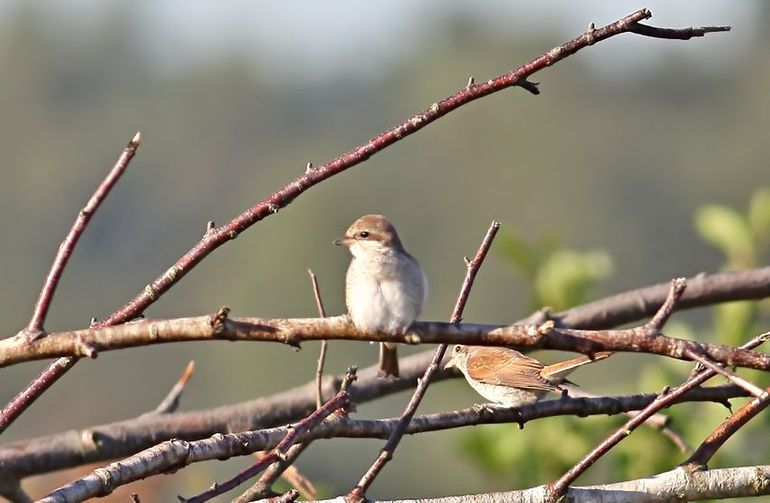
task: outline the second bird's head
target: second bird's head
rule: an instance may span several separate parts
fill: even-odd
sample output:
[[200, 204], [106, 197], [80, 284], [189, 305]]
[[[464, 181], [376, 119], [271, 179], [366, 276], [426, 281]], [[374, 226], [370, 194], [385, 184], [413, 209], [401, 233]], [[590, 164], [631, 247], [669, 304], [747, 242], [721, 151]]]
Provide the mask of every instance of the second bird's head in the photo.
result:
[[404, 250], [397, 232], [391, 221], [381, 215], [373, 214], [360, 217], [350, 225], [342, 237], [334, 241], [334, 244], [347, 246], [354, 257], [369, 253], [385, 253]]

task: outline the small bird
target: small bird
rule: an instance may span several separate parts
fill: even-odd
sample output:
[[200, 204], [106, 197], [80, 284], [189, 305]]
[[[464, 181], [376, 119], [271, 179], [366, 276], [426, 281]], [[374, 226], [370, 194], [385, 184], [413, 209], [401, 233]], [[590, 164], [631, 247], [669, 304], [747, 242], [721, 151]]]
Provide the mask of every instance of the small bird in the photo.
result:
[[507, 407], [517, 407], [533, 403], [543, 398], [550, 392], [567, 393], [568, 385], [575, 386], [565, 377], [578, 367], [608, 358], [613, 352], [598, 352], [591, 357], [583, 356], [547, 366], [537, 360], [512, 349], [501, 347], [469, 346], [455, 345], [451, 356], [444, 368], [456, 367], [462, 372], [470, 385], [485, 398], [499, 405]]
[[[427, 296], [428, 286], [424, 272], [418, 263], [404, 248], [395, 228], [388, 219], [381, 215], [372, 214], [360, 217], [350, 225], [342, 238], [335, 240], [334, 244], [347, 246], [353, 258], [347, 270], [345, 296], [349, 315], [354, 325], [360, 330], [376, 332], [404, 333], [420, 315]], [[380, 376], [385, 377], [398, 377], [399, 373], [396, 344], [383, 342], [380, 346]]]

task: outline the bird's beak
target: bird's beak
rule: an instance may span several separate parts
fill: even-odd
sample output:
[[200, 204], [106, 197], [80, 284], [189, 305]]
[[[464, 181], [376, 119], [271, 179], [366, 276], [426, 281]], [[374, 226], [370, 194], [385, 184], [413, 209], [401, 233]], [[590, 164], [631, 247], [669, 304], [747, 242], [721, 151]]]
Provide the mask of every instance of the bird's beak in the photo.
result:
[[351, 239], [345, 236], [343, 236], [339, 238], [334, 240], [333, 243], [334, 245], [341, 246], [343, 245], [346, 246], [350, 243]]
[[457, 368], [456, 359], [454, 355], [452, 355], [444, 366], [444, 369], [455, 368]]

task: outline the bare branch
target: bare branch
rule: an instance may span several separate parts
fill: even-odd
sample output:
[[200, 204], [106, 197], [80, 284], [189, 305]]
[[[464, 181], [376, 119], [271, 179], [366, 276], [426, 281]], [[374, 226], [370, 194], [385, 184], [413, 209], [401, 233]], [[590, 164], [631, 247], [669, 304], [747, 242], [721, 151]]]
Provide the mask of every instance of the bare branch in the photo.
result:
[[[34, 311], [26, 329], [17, 334], [16, 339], [35, 340], [45, 335], [43, 325], [62, 274], [73, 251], [91, 218], [129, 165], [141, 143], [141, 132], [137, 132], [126, 147], [116, 163], [79, 213], [69, 232], [60, 245], [35, 305]], [[44, 392], [62, 375], [77, 362], [77, 358], [65, 358], [49, 366], [23, 390], [12, 399], [0, 412], [0, 434]]]
[[345, 416], [350, 405], [350, 397], [348, 391], [349, 386], [356, 379], [356, 368], [349, 369], [343, 381], [340, 391], [320, 408], [316, 409], [310, 416], [287, 428], [287, 432], [282, 439], [273, 449], [254, 464], [242, 471], [232, 478], [220, 484], [215, 484], [208, 490], [190, 499], [179, 498], [182, 501], [188, 503], [202, 503], [231, 490], [262, 471], [275, 462], [286, 458], [286, 453], [290, 447], [296, 444], [300, 437], [311, 431], [332, 414], [341, 409]]
[[178, 408], [181, 396], [189, 379], [194, 371], [195, 365], [195, 361], [190, 361], [177, 382], [172, 388], [167, 395], [156, 408], [152, 413], [159, 414], [168, 414], [173, 412]]
[[[564, 501], [572, 503], [647, 503], [651, 501], [669, 501], [684, 502], [688, 501], [751, 497], [770, 494], [770, 465], [707, 470], [690, 474], [681, 468], [661, 473], [652, 477], [596, 486], [567, 488]], [[419, 499], [420, 503], [544, 503], [548, 501], [547, 486], [540, 486], [525, 490], [506, 492]], [[378, 500], [371, 503], [404, 503], [416, 501], [413, 499], [406, 500]], [[317, 503], [337, 503], [339, 499], [314, 502]]]
[[113, 167], [91, 196], [87, 203], [80, 211], [68, 233], [60, 245], [35, 305], [33, 314], [27, 327], [23, 332], [31, 337], [36, 338], [44, 335], [43, 325], [62, 274], [75, 247], [92, 217], [124, 172], [133, 158], [141, 143], [141, 132], [137, 132], [129, 142]]
[[280, 459], [265, 470], [258, 481], [251, 487], [239, 496], [234, 499], [232, 503], [246, 503], [268, 497], [275, 494], [272, 490], [272, 485], [278, 478], [282, 476], [296, 489], [300, 491], [306, 499], [314, 499], [316, 496], [316, 491], [311, 482], [297, 472], [291, 477], [287, 477], [288, 471], [299, 456], [306, 448], [310, 443], [309, 441], [296, 444], [289, 448], [284, 459]]
[[770, 371], [770, 354], [737, 348], [727, 345], [702, 342], [665, 336], [649, 324], [630, 329], [608, 330], [588, 330], [556, 328], [551, 321], [538, 325], [516, 325], [456, 324], [441, 322], [415, 322], [407, 333], [364, 332], [357, 329], [346, 316], [288, 319], [230, 318], [224, 312], [213, 315], [169, 320], [150, 320], [109, 327], [54, 333], [31, 343], [17, 337], [0, 340], [0, 367], [62, 355], [82, 356], [84, 346], [93, 356], [99, 352], [152, 344], [201, 340], [229, 340], [277, 342], [297, 347], [301, 342], [313, 340], [350, 340], [415, 344], [464, 344], [511, 347], [526, 351], [536, 349], [555, 349], [590, 354], [603, 351], [627, 351], [648, 353], [689, 361], [689, 353], [701, 354], [721, 364]]
[[[320, 408], [323, 402], [322, 385], [323, 370], [327, 351], [328, 341], [323, 339], [321, 342], [321, 347], [317, 364], [316, 375], [316, 407]], [[312, 288], [319, 316], [322, 318], [326, 318], [326, 313], [318, 284], [316, 275], [308, 268], [308, 272], [311, 278]]]
[[[94, 496], [108, 494], [119, 486], [153, 475], [179, 469], [192, 463], [215, 459], [224, 459], [274, 448], [295, 430], [291, 425], [273, 428], [227, 434], [215, 433], [209, 438], [188, 442], [177, 437], [155, 445], [128, 458], [96, 470], [79, 481], [75, 481], [49, 495], [46, 503], [55, 501], [54, 494], [66, 494], [70, 503]], [[519, 408], [484, 410], [473, 408], [414, 417], [406, 430], [407, 435], [481, 424], [516, 423], [522, 425], [532, 420], [563, 415], [578, 415], [582, 416], [615, 414], [641, 409], [656, 399], [656, 394], [643, 394], [622, 397], [582, 398], [565, 398], [540, 402]], [[317, 439], [340, 438], [389, 438], [401, 419], [354, 420], [338, 415], [332, 415], [315, 428], [301, 432], [292, 439], [298, 442], [307, 442]], [[745, 391], [733, 385], [708, 388], [697, 388], [678, 398], [674, 403], [689, 401], [714, 401], [722, 403], [730, 397], [745, 396]], [[7, 463], [0, 458], [0, 466], [4, 474], [18, 476]]]
[[[438, 369], [448, 345], [444, 343], [437, 348], [431, 362], [421, 379], [418, 379], [417, 387], [384, 446], [375, 460], [356, 485], [347, 495], [346, 502], [361, 502], [365, 500], [365, 494], [369, 487], [393, 455], [428, 388], [434, 374]], [[467, 271], [457, 300], [450, 319], [451, 324], [459, 323], [476, 276], [499, 229], [500, 223], [493, 220], [482, 241], [473, 259], [467, 265]]]

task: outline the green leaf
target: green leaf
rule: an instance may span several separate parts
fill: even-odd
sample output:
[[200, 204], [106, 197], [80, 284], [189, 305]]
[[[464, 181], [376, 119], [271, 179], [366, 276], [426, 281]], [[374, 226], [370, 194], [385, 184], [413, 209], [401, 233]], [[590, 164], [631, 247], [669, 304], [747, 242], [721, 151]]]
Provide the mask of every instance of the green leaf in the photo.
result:
[[747, 220], [735, 210], [723, 206], [709, 205], [699, 209], [696, 214], [696, 229], [703, 239], [721, 250], [727, 256], [729, 268], [742, 268], [754, 266], [754, 244]]

